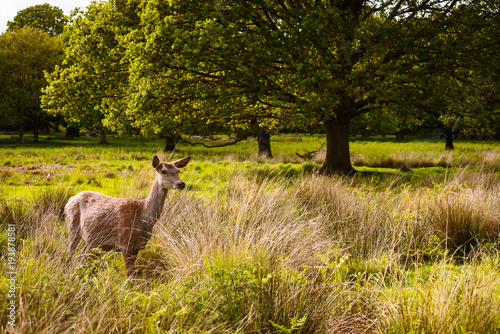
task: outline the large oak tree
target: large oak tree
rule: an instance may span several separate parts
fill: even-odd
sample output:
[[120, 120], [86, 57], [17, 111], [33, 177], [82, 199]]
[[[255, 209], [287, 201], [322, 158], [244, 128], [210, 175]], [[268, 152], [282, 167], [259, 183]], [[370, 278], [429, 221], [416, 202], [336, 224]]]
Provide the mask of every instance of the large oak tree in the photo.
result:
[[[143, 41], [133, 49], [131, 61], [135, 70], [132, 77], [136, 90], [133, 94], [141, 97], [144, 106], [155, 104], [195, 111], [204, 110], [233, 119], [235, 114], [244, 118], [250, 111], [264, 117], [276, 117], [300, 124], [323, 123], [327, 139], [327, 152], [323, 170], [327, 173], [353, 173], [349, 150], [349, 129], [352, 118], [387, 104], [403, 105], [401, 112], [412, 108], [412, 103], [421, 98], [454, 99], [448, 94], [459, 86], [459, 78], [449, 77], [456, 68], [466, 71], [477, 64], [476, 54], [484, 50], [482, 42], [477, 41], [477, 33], [486, 30], [492, 19], [498, 19], [498, 2], [474, 0], [367, 1], [362, 0], [296, 1], [171, 1], [150, 0], [146, 3], [141, 16], [144, 34]], [[438, 81], [440, 77], [446, 79], [447, 90], [432, 90], [429, 83]], [[472, 29], [464, 29], [466, 20], [473, 22]], [[486, 47], [494, 47], [490, 42]]]
[[[69, 66], [51, 78], [46, 101], [54, 109], [76, 110], [80, 104], [71, 101], [72, 95], [85, 90], [92, 99], [84, 106], [89, 110], [99, 110], [106, 125], [118, 128], [123, 123], [139, 129], [144, 133], [172, 132], [182, 134], [198, 131], [244, 128], [276, 121], [305, 128], [322, 123], [327, 136], [326, 159], [322, 169], [326, 173], [353, 173], [349, 149], [350, 121], [359, 115], [388, 107], [396, 112], [411, 115], [417, 108], [417, 103], [432, 105], [433, 101], [444, 101], [451, 106], [455, 99], [464, 99], [460, 94], [449, 94], [459, 90], [464, 71], [471, 70], [474, 76], [483, 76], [484, 64], [499, 48], [490, 35], [492, 22], [498, 21], [498, 0], [392, 0], [378, 1], [356, 0], [224, 0], [216, 1], [112, 0], [105, 4], [101, 12], [89, 10], [73, 21], [72, 43], [69, 51], [73, 58]], [[472, 29], [466, 28], [465, 22], [473, 22]]]

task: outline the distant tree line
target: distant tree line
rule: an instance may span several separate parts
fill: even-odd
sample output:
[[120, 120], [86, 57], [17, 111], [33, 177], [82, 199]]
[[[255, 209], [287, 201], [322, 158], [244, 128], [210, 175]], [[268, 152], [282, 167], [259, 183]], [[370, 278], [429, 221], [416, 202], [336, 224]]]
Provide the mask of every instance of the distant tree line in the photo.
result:
[[[400, 137], [423, 128], [440, 128], [447, 139], [446, 148], [453, 148], [452, 138], [457, 131], [499, 134], [499, 56], [500, 0], [468, 0], [368, 1], [364, 0], [300, 1], [214, 1], [110, 0], [106, 2], [95, 2], [85, 9], [75, 11], [58, 39], [65, 56], [47, 66], [42, 99], [42, 114], [62, 117], [69, 126], [99, 129], [103, 141], [108, 130], [124, 133], [140, 133], [147, 136], [160, 136], [166, 139], [166, 148], [172, 148], [180, 139], [196, 134], [226, 133], [238, 139], [253, 134], [266, 134], [268, 130], [319, 131], [326, 133], [326, 158], [323, 168], [324, 173], [353, 173], [349, 150], [350, 134], [396, 134]], [[1, 107], [1, 115], [25, 109]], [[21, 33], [21, 23], [4, 35]], [[2, 85], [3, 96], [13, 84]], [[267, 136], [259, 143], [267, 143]]]
[[2, 79], [0, 83], [0, 126], [5, 129], [16, 128], [19, 133], [19, 142], [24, 143], [24, 129], [33, 130], [34, 136], [34, 141], [38, 142], [38, 133], [48, 131], [50, 122], [56, 119], [41, 108], [40, 101], [41, 91], [47, 84], [43, 71], [53, 71], [56, 65], [61, 64], [64, 58], [62, 39], [57, 38], [62, 32], [66, 23], [66, 19], [61, 9], [46, 4], [30, 7], [18, 12], [13, 21], [9, 21], [7, 31], [0, 36], [0, 75]]

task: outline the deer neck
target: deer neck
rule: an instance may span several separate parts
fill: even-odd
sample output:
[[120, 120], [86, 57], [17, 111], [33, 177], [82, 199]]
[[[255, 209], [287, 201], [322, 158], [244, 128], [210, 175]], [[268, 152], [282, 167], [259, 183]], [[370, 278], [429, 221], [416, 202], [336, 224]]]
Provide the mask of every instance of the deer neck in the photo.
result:
[[160, 216], [163, 209], [164, 204], [168, 191], [167, 189], [163, 188], [160, 184], [157, 175], [148, 196], [145, 200], [145, 209], [143, 218], [143, 222], [148, 228], [152, 229], [152, 228]]

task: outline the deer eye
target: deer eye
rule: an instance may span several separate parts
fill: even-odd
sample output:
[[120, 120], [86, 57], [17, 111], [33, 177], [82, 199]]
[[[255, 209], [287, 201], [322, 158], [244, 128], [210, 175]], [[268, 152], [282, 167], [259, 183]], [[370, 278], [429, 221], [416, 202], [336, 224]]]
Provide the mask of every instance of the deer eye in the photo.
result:
[[164, 170], [162, 170], [161, 172], [162, 174], [166, 174], [168, 173]]

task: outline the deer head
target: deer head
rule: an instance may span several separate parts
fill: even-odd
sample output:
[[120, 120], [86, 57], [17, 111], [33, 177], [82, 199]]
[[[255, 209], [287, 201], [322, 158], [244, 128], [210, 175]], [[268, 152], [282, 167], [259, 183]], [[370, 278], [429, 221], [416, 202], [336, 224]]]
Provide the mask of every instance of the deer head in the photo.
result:
[[159, 157], [155, 156], [152, 163], [153, 167], [157, 174], [157, 179], [159, 183], [163, 188], [168, 189], [176, 189], [181, 190], [185, 188], [185, 183], [180, 179], [178, 175], [179, 169], [185, 167], [190, 160], [191, 156], [186, 157], [178, 160], [172, 163], [164, 162], [166, 163], [160, 163]]

